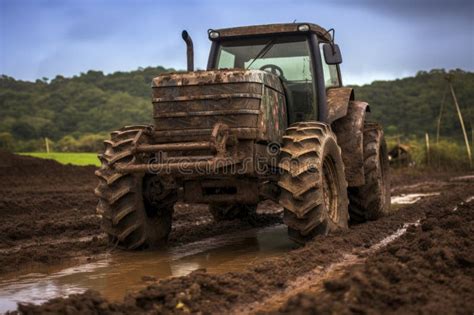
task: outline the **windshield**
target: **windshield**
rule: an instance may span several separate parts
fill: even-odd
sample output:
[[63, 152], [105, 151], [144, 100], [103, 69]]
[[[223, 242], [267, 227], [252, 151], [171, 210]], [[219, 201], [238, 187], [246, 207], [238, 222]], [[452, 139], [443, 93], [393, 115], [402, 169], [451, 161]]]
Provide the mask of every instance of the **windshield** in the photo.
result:
[[229, 40], [220, 42], [217, 55], [216, 66], [217, 69], [228, 69], [232, 68], [264, 70], [278, 75], [282, 80], [287, 96], [287, 101], [289, 109], [290, 123], [303, 120], [312, 120], [316, 119], [316, 100], [314, 88], [309, 45], [305, 36], [290, 36], [292, 37], [265, 38], [234, 40]]

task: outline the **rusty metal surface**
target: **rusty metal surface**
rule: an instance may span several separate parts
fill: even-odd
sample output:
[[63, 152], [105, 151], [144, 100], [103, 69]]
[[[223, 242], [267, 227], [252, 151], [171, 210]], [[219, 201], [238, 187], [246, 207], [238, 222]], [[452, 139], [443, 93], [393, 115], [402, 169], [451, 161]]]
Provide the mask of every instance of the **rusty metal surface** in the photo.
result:
[[[197, 129], [189, 129], [167, 130], [154, 130], [153, 137], [156, 143], [163, 143], [180, 141], [184, 139], [188, 141], [196, 141], [200, 139], [208, 138], [212, 131], [212, 128], [201, 128]], [[257, 139], [257, 128], [230, 128], [231, 132], [239, 139], [248, 140]]]
[[366, 112], [369, 105], [365, 102], [357, 101], [350, 101], [347, 111], [347, 115], [333, 122], [332, 128], [337, 137], [338, 143], [342, 151], [342, 155], [345, 166], [346, 179], [350, 187], [360, 186], [364, 184], [365, 180], [364, 175], [363, 144], [363, 130]]
[[173, 174], [177, 176], [185, 176], [191, 174], [205, 176], [211, 174], [217, 174], [220, 168], [239, 163], [241, 161], [231, 158], [212, 158], [212, 159], [200, 161], [185, 161], [185, 160], [169, 163], [168, 162], [162, 163], [127, 164], [117, 163], [114, 167], [119, 173], [141, 173], [164, 174]]
[[[133, 142], [131, 151], [133, 154], [140, 153], [154, 153], [156, 157], [147, 163], [137, 164], [117, 164], [115, 167], [117, 171], [124, 173], [143, 173], [164, 174], [179, 173], [187, 175], [190, 172], [202, 175], [217, 173], [219, 169], [239, 163], [241, 160], [235, 147], [239, 142], [228, 126], [222, 123], [217, 123], [214, 126], [208, 141], [192, 142], [184, 142], [160, 144], [138, 144], [143, 133], [138, 133]], [[189, 153], [189, 151], [202, 151], [211, 153], [214, 155], [200, 156], [189, 156], [187, 155], [169, 156], [168, 153], [173, 152], [184, 152]]]
[[199, 95], [193, 95], [181, 96], [171, 97], [165, 98], [167, 97], [153, 98], [152, 100], [154, 103], [159, 102], [181, 102], [185, 101], [204, 100], [218, 100], [222, 99], [241, 98], [250, 98], [261, 99], [263, 95], [256, 93], [229, 93], [225, 94], [221, 94]]
[[169, 143], [165, 144], [145, 145], [141, 145], [136, 148], [136, 153], [150, 153], [164, 151], [177, 151], [186, 150], [190, 151], [197, 150], [206, 150], [206, 149], [210, 150], [212, 147], [210, 142], [200, 141], [202, 142], [191, 142]]
[[227, 110], [223, 110], [205, 111], [193, 111], [183, 112], [161, 113], [154, 114], [154, 118], [169, 118], [180, 117], [201, 116], [211, 116], [234, 115], [242, 115], [249, 114], [256, 115], [260, 114], [260, 110], [244, 109]]
[[152, 88], [153, 97], [162, 98], [164, 99], [160, 101], [164, 101], [167, 99], [171, 99], [193, 95], [209, 95], [232, 94], [240, 94], [244, 93], [255, 94], [261, 94], [262, 86], [262, 82], [221, 82], [221, 83], [202, 85], [181, 85], [178, 90], [175, 86], [163, 86]]
[[260, 70], [226, 69], [217, 70], [199, 71], [181, 73], [176, 72], [161, 75], [153, 79], [152, 84], [153, 88], [175, 86], [211, 85], [225, 83], [262, 83], [276, 90], [283, 91], [279, 77], [268, 72]]
[[186, 30], [183, 30], [182, 35], [182, 37], [186, 44], [187, 48], [187, 71], [193, 71], [194, 69], [194, 53], [193, 42], [191, 38]]
[[156, 139], [157, 143], [203, 140], [203, 137], [208, 137], [213, 126], [219, 123], [225, 123], [237, 138], [252, 139], [259, 141], [276, 142], [280, 141], [286, 126], [286, 107], [282, 84], [277, 76], [267, 72], [258, 70], [245, 70], [234, 69], [230, 70], [215, 70], [165, 74], [153, 79], [153, 99]]
[[329, 33], [322, 27], [318, 25], [311, 23], [287, 23], [283, 24], [277, 24], [259, 25], [239, 27], [232, 28], [218, 29], [214, 31], [219, 32], [219, 38], [223, 38], [258, 35], [274, 34], [293, 33], [297, 32], [302, 33], [298, 31], [298, 26], [304, 24], [309, 25], [310, 31], [315, 33], [319, 36], [328, 41], [330, 41], [331, 37]]
[[348, 107], [350, 101], [354, 99], [353, 89], [345, 87], [340, 87], [336, 88], [331, 88], [327, 90], [327, 95], [328, 117], [328, 122], [331, 123], [340, 118], [346, 116]]
[[[247, 110], [238, 110], [233, 113], [227, 111], [209, 112], [202, 112], [191, 110], [188, 115], [184, 116], [173, 117], [171, 113], [167, 114], [169, 117], [164, 117], [156, 116], [155, 118], [156, 130], [187, 129], [199, 128], [212, 129], [216, 123], [224, 123], [234, 128], [257, 128], [258, 117], [260, 112], [247, 112]], [[184, 137], [182, 141], [187, 141]]]
[[259, 118], [258, 127], [260, 134], [258, 137], [259, 140], [263, 140], [271, 142], [281, 142], [283, 136], [287, 127], [287, 113], [285, 95], [265, 86], [263, 93], [263, 96], [261, 104], [261, 110], [262, 114]]

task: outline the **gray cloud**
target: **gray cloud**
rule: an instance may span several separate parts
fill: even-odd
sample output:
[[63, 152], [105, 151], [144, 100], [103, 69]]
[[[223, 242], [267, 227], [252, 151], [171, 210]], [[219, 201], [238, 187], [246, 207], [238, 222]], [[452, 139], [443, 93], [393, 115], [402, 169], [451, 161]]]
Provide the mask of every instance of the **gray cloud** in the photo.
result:
[[414, 18], [419, 19], [425, 19], [423, 18], [433, 19], [444, 16], [452, 16], [460, 18], [472, 19], [474, 14], [474, 2], [471, 0], [387, 0], [383, 1], [379, 0], [362, 0], [358, 1], [342, 0], [337, 0], [334, 2], [340, 5], [362, 8], [387, 15], [392, 15], [402, 19], [410, 19]]

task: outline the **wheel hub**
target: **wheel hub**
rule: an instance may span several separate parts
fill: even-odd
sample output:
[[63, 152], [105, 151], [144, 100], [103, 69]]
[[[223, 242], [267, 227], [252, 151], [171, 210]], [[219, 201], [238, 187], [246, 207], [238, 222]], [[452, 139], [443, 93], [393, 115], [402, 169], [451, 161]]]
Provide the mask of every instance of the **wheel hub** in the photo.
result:
[[163, 199], [165, 192], [165, 190], [161, 181], [158, 176], [154, 176], [152, 177], [146, 178], [144, 181], [144, 197], [148, 203], [152, 205], [153, 206], [157, 206], [159, 205], [159, 201]]

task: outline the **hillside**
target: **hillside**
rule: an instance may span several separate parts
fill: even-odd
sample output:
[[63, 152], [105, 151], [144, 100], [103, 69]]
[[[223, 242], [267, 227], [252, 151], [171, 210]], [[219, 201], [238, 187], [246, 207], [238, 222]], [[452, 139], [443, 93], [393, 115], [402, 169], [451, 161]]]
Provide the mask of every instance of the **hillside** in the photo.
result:
[[[461, 129], [452, 98], [445, 78], [447, 73], [440, 68], [429, 72], [420, 71], [416, 76], [390, 81], [375, 81], [368, 85], [355, 87], [357, 99], [366, 100], [370, 103], [373, 117], [383, 123], [388, 134], [399, 134], [407, 136], [414, 135], [420, 136], [427, 132], [435, 136], [440, 106], [444, 95], [446, 96], [440, 132], [441, 136], [453, 138], [462, 139]], [[474, 73], [460, 70], [449, 71], [452, 78], [453, 86], [463, 115], [466, 127], [469, 132], [474, 121]]]
[[[59, 150], [95, 150], [97, 140], [103, 138], [108, 132], [126, 124], [139, 123], [146, 123], [151, 120], [150, 83], [153, 77], [161, 73], [174, 70], [161, 67], [150, 67], [129, 72], [118, 72], [106, 75], [99, 71], [92, 71], [70, 78], [58, 76], [50, 81], [46, 79], [29, 82], [19, 81], [7, 76], [0, 77], [0, 148], [25, 151], [42, 148], [42, 138], [47, 137], [51, 139]], [[372, 106], [372, 117], [382, 122], [386, 128], [388, 134], [421, 135], [428, 132], [434, 135], [436, 128], [436, 121], [442, 97], [446, 87], [445, 74], [444, 70], [433, 70], [429, 72], [419, 72], [416, 76], [392, 81], [376, 81], [371, 84], [355, 87], [357, 99], [368, 101]], [[474, 97], [474, 73], [458, 70], [452, 71], [454, 87], [464, 114], [465, 122], [469, 130], [474, 118], [474, 110], [472, 104]], [[449, 93], [441, 132], [442, 136], [460, 138], [460, 128]]]

